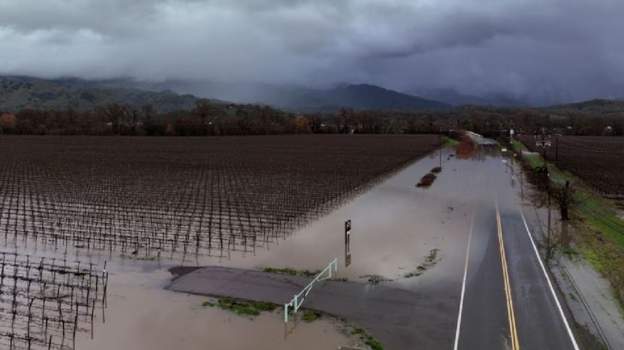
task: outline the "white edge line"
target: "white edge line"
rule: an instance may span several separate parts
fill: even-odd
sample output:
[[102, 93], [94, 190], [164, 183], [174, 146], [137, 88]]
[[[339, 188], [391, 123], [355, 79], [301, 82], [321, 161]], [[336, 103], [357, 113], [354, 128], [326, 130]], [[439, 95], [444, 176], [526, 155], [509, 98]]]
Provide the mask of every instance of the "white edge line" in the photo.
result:
[[464, 299], [466, 284], [467, 275], [469, 259], [471, 240], [473, 232], [474, 222], [474, 212], [471, 219], [469, 235], [467, 247], [466, 252], [464, 272], [462, 284], [461, 294], [459, 308], [455, 338], [454, 346], [454, 350], [458, 349], [459, 338], [461, 325], [462, 316]]
[[530, 240], [537, 258], [547, 282], [552, 295], [554, 299], [561, 317], [566, 328], [567, 332], [575, 350], [579, 350], [579, 348], [572, 331], [569, 325], [558, 298], [554, 289], [550, 278], [548, 274], [540, 256], [536, 245], [533, 239], [531, 231], [530, 231], [524, 214], [521, 209], [521, 214], [523, 221], [525, 227]]

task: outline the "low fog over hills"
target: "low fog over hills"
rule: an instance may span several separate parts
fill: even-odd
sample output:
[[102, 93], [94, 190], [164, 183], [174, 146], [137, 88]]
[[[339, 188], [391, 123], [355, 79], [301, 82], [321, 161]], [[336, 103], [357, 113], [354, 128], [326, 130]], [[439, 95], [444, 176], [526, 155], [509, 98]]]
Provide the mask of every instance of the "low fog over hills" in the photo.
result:
[[264, 104], [296, 112], [333, 112], [340, 108], [402, 110], [438, 110], [450, 107], [444, 103], [404, 94], [370, 85], [342, 85], [327, 89], [316, 89], [296, 87], [282, 87], [265, 84], [199, 83], [172, 82], [158, 83], [148, 83], [125, 79], [90, 81], [78, 79], [57, 79], [51, 80], [23, 77], [0, 77], [0, 110], [14, 111], [25, 108], [48, 109], [62, 109], [70, 107], [78, 110], [82, 110], [113, 103], [117, 103], [135, 107], [140, 107], [147, 104], [153, 105], [157, 111], [190, 110], [198, 98], [206, 98], [238, 103], [249, 103]]
[[[101, 80], [128, 78], [164, 85], [179, 93], [252, 102], [263, 102], [288, 107], [323, 109], [336, 106], [336, 96], [342, 96], [356, 106], [371, 107], [359, 98], [372, 95], [366, 88], [331, 88], [343, 83], [373, 85], [450, 104], [527, 105], [542, 106], [601, 98], [610, 99], [624, 97], [624, 43], [616, 33], [624, 32], [624, 1], [550, 0], [468, 1], [464, 0], [416, 1], [349, 0], [341, 1], [188, 1], [182, 0], [104, 1], [0, 1], [0, 75], [27, 76], [51, 79], [66, 77]], [[380, 99], [398, 101], [400, 106], [439, 107], [431, 102], [390, 95], [379, 90]]]

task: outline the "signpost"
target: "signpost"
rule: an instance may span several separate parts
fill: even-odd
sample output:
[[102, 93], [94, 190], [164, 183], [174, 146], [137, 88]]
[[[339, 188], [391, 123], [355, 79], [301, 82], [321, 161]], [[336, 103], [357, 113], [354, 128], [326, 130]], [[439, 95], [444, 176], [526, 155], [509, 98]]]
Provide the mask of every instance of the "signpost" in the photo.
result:
[[346, 267], [350, 266], [351, 262], [350, 240], [351, 230], [351, 220], [347, 220], [346, 222], [345, 220], [345, 267]]

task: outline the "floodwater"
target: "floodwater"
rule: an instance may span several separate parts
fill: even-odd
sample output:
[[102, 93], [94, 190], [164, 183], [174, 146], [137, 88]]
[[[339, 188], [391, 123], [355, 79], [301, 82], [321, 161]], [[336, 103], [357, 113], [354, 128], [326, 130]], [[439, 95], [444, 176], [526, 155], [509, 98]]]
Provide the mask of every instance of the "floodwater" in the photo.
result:
[[105, 322], [101, 319], [97, 321], [95, 327], [96, 331], [93, 340], [84, 333], [77, 343], [77, 349], [85, 350], [106, 349], [162, 350], [179, 349], [274, 349], [334, 349], [342, 345], [354, 345], [354, 341], [346, 334], [347, 330], [338, 321], [327, 318], [310, 323], [298, 324], [295, 330], [286, 335], [282, 316], [279, 312], [265, 313], [252, 319], [236, 315], [228, 311], [201, 305], [208, 298], [176, 293], [163, 289], [163, 284], [171, 278], [168, 272], [162, 270], [144, 271], [134, 271], [127, 269], [111, 274], [108, 308], [104, 312]]
[[[174, 293], [164, 289], [171, 277], [166, 269], [176, 265], [218, 265], [243, 268], [286, 267], [304, 270], [318, 270], [324, 268], [334, 257], [339, 259], [338, 277], [363, 282], [374, 276], [398, 286], [411, 289], [445, 286], [450, 301], [458, 298], [469, 230], [474, 209], [498, 199], [502, 206], [516, 201], [521, 190], [512, 167], [498, 154], [490, 155], [484, 154], [466, 159], [458, 159], [449, 148], [442, 151], [442, 171], [430, 188], [416, 188], [416, 183], [433, 168], [440, 165], [440, 155], [436, 152], [409, 165], [325, 216], [299, 229], [285, 239], [267, 247], [257, 248], [254, 253], [231, 253], [228, 257], [188, 256], [183, 260], [144, 261], [120, 258], [118, 253], [103, 254], [92, 252], [77, 258], [102, 264], [105, 259], [110, 276], [107, 306], [96, 319], [93, 340], [89, 334], [80, 333], [76, 348], [81, 350], [118, 349], [287, 349], [335, 349], [355, 342], [342, 323], [327, 317], [311, 323], [301, 323], [286, 336], [280, 312], [265, 313], [252, 320], [216, 308], [202, 307], [203, 297]], [[350, 243], [351, 263], [346, 267], [345, 254], [345, 220], [352, 220]]]
[[[440, 164], [439, 153], [434, 153], [413, 163], [327, 215], [301, 228], [284, 240], [264, 249], [256, 249], [255, 254], [241, 255], [233, 254], [230, 259], [205, 258], [186, 264], [221, 265], [242, 268], [286, 267], [302, 270], [321, 270], [334, 258], [339, 258], [338, 277], [356, 281], [365, 281], [369, 275], [377, 275], [387, 280], [410, 285], [427, 283], [432, 284], [447, 280], [455, 283], [462, 272], [465, 249], [472, 214], [476, 208], [485, 203], [493, 203], [496, 198], [503, 203], [517, 201], [519, 188], [516, 183], [510, 186], [510, 182], [514, 181], [508, 164], [497, 153], [491, 156], [484, 154], [466, 159], [456, 159], [453, 150], [447, 149], [442, 154], [442, 172], [430, 188], [419, 188], [415, 186], [421, 177]], [[350, 241], [351, 262], [347, 267], [345, 263], [345, 220], [351, 220], [352, 225]], [[408, 274], [417, 270], [419, 265], [426, 265], [430, 269], [435, 269], [435, 273], [422, 272], [418, 278], [403, 278]], [[427, 264], [427, 259], [435, 249], [434, 263]]]

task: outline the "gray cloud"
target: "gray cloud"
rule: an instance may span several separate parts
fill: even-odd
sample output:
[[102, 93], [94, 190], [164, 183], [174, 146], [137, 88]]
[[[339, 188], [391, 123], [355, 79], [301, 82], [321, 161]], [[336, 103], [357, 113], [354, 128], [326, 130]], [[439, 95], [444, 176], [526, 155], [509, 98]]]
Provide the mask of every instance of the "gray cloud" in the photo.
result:
[[624, 32], [624, 2], [617, 0], [232, 0], [45, 0], [0, 0], [0, 74], [20, 74], [46, 77], [73, 76], [89, 78], [132, 77], [145, 80], [183, 79], [203, 79], [323, 85], [346, 81], [374, 83], [406, 91], [428, 88], [453, 88], [468, 94], [506, 93], [538, 101], [624, 96], [624, 45], [620, 33]]

